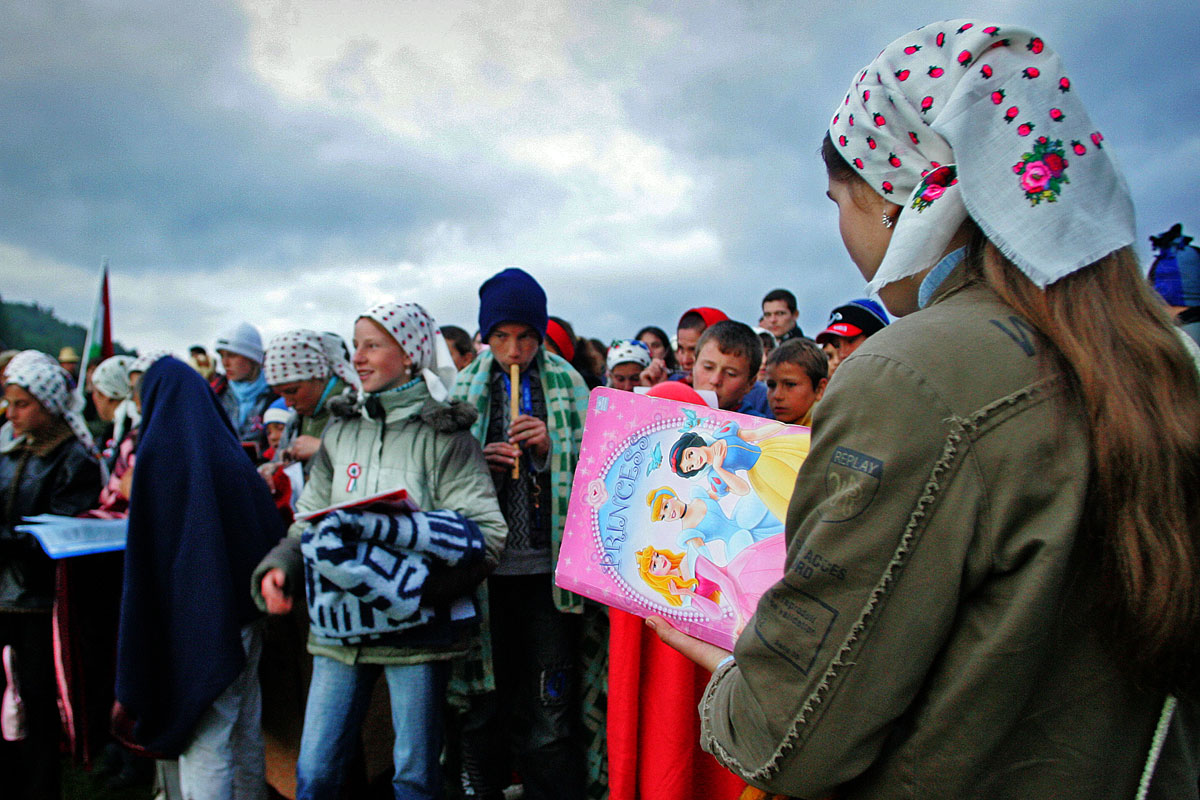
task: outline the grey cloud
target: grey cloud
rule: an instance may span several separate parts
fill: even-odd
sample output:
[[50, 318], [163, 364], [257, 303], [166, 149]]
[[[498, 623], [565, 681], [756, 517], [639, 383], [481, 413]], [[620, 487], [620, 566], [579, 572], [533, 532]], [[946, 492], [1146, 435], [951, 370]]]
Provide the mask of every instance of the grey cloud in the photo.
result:
[[50, 22], [31, 13], [16, 15], [0, 36], [0, 111], [8, 129], [0, 144], [0, 238], [66, 261], [93, 261], [99, 252], [118, 253], [125, 266], [173, 269], [242, 260], [281, 264], [320, 254], [381, 259], [405, 258], [414, 246], [412, 236], [445, 219], [484, 236], [506, 197], [533, 192], [552, 199], [557, 191], [537, 178], [473, 160], [436, 158], [390, 139], [385, 132], [358, 119], [289, 110], [247, 76], [236, 45], [245, 40], [241, 20], [229, 12], [188, 19], [146, 7], [144, 13], [95, 18], [76, 12]]

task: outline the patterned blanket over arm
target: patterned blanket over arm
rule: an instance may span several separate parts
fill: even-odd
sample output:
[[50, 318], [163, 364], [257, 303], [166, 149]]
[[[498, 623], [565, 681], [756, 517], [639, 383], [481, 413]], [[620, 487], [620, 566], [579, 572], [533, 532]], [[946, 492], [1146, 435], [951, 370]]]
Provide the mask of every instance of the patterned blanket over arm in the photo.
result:
[[453, 511], [434, 511], [392, 515], [342, 510], [329, 514], [307, 530], [301, 540], [310, 623], [315, 635], [355, 644], [425, 624], [434, 617], [434, 611], [419, 604], [431, 563], [466, 567], [483, 560], [483, 536], [477, 524]]

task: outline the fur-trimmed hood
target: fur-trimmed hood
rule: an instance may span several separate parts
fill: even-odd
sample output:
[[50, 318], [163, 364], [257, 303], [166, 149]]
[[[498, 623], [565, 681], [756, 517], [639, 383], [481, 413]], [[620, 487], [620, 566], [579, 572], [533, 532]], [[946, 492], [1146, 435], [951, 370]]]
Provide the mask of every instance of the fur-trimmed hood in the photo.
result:
[[[439, 432], [448, 433], [470, 429], [477, 418], [477, 411], [469, 404], [458, 399], [445, 404], [432, 398], [422, 384], [418, 384], [424, 396], [422, 403], [420, 397], [406, 397], [407, 391], [392, 395], [381, 401], [380, 395], [365, 395], [348, 393], [329, 399], [327, 406], [332, 416], [339, 419], [347, 419], [362, 415], [373, 417], [387, 416], [390, 422], [394, 420], [396, 412], [400, 411], [400, 418], [417, 415], [424, 422]], [[415, 406], [420, 401], [419, 409]]]

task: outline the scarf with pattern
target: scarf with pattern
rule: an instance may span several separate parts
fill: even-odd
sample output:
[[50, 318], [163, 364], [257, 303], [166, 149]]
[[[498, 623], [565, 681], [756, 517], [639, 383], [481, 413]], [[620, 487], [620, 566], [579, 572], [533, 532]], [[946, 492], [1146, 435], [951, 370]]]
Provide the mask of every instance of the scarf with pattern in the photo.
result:
[[1037, 285], [1043, 287], [1133, 242], [1134, 218], [1131, 195], [1101, 135], [1089, 118], [1059, 58], [1039, 36], [1029, 30], [960, 19], [928, 25], [891, 43], [856, 77], [832, 119], [828, 134], [843, 157], [879, 195], [902, 206], [886, 254], [869, 286], [871, 291], [935, 265], [968, 214], [997, 248]]

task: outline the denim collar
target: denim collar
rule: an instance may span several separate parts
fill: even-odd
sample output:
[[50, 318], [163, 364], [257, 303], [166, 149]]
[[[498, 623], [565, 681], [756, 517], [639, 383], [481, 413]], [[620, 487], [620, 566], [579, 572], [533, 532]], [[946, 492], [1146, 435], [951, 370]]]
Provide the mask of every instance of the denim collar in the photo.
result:
[[920, 285], [918, 295], [918, 308], [923, 309], [928, 305], [933, 296], [949, 274], [962, 262], [966, 255], [967, 248], [963, 246], [953, 251], [944, 256], [925, 277]]

